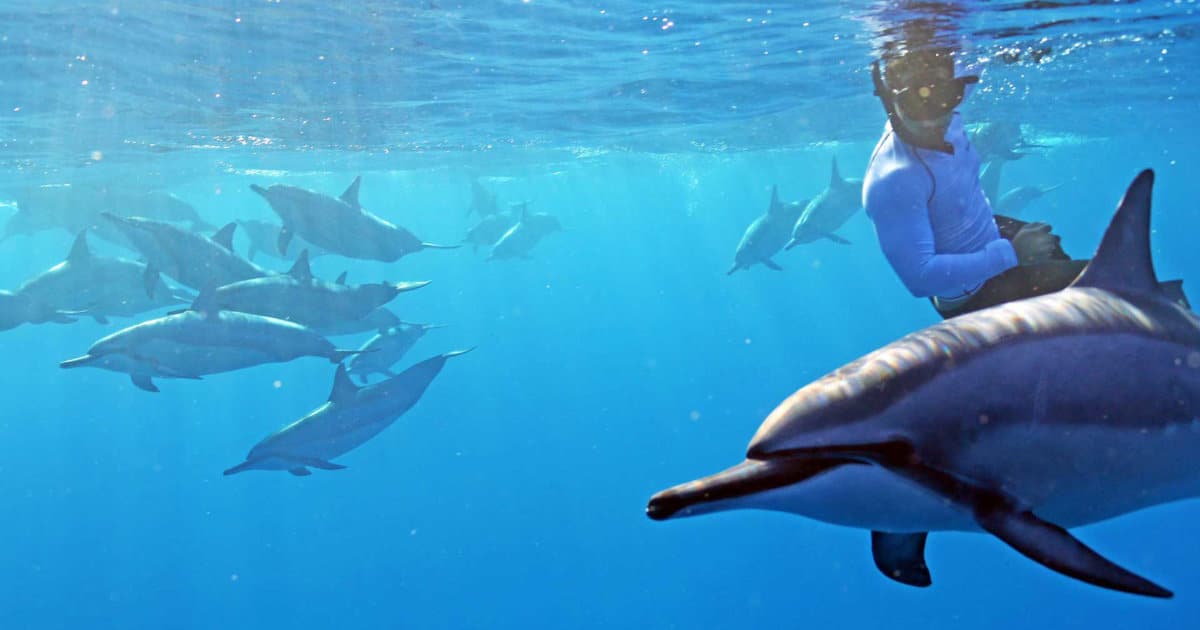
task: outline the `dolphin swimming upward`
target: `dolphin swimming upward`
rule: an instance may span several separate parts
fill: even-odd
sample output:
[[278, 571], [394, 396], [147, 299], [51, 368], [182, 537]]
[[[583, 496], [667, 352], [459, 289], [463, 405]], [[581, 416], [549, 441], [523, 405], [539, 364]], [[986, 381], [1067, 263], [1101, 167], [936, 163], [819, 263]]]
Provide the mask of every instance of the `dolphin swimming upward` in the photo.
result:
[[721, 473], [660, 492], [651, 499], [646, 513], [657, 520], [744, 508], [789, 512], [832, 523], [871, 530], [875, 565], [889, 578], [918, 587], [932, 583], [923, 555], [927, 532], [948, 530], [988, 532], [1031, 559], [1055, 571], [1098, 586], [1147, 596], [1170, 597], [1171, 592], [1113, 563], [1072, 536], [1066, 529], [1098, 522], [1150, 506], [1200, 495], [1200, 318], [1160, 288], [1153, 269], [1149, 244], [1149, 218], [1153, 172], [1141, 172], [1125, 194], [1094, 258], [1073, 285], [1061, 291], [960, 316], [906, 336], [798, 390], [768, 416], [749, 445], [746, 461]]

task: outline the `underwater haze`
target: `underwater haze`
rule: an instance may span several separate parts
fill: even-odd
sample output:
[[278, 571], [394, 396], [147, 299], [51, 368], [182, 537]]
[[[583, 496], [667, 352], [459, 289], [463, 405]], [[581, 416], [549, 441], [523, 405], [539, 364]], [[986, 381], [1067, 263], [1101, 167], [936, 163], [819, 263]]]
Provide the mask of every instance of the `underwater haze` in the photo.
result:
[[[1003, 188], [1056, 186], [1021, 210], [1021, 219], [1050, 222], [1073, 257], [1091, 256], [1129, 182], [1144, 168], [1156, 170], [1152, 243], [1156, 271], [1200, 300], [1197, 193], [1200, 170], [1200, 8], [1194, 0], [1103, 2], [594, 2], [537, 0], [486, 2], [184, 2], [66, 1], [0, 6], [0, 223], [22, 214], [38, 191], [82, 191], [63, 210], [83, 214], [91, 190], [168, 193], [199, 212], [204, 238], [233, 221], [285, 222], [251, 186], [289, 185], [337, 198], [361, 175], [360, 207], [434, 245], [458, 245], [479, 221], [478, 195], [493, 195], [497, 210], [552, 215], [562, 227], [511, 247], [418, 248], [397, 258], [357, 256], [317, 242], [345, 225], [296, 232], [287, 259], [261, 252], [253, 260], [267, 272], [287, 273], [299, 249], [312, 247], [311, 274], [331, 283], [345, 270], [348, 285], [429, 281], [385, 304], [403, 322], [435, 324], [395, 365], [397, 374], [426, 359], [461, 349], [392, 425], [345, 455], [226, 475], [258, 442], [325, 404], [334, 388], [335, 363], [316, 355], [176, 378], [156, 376], [151, 394], [118, 369], [60, 369], [103, 337], [180, 308], [214, 288], [177, 283], [168, 264], [154, 270], [185, 299], [131, 316], [95, 317], [93, 307], [59, 308], [58, 322], [24, 323], [0, 332], [4, 405], [0, 414], [1, 528], [6, 570], [0, 580], [0, 627], [11, 628], [1189, 628], [1200, 615], [1200, 501], [1168, 503], [1071, 531], [1115, 561], [1173, 589], [1173, 600], [1148, 599], [1105, 590], [1050, 572], [989, 535], [939, 531], [928, 544], [933, 586], [917, 590], [883, 578], [873, 564], [868, 533], [778, 512], [736, 511], [661, 523], [646, 518], [646, 502], [655, 492], [736, 464], [767, 414], [796, 389], [897, 338], [941, 320], [928, 301], [907, 292], [880, 251], [870, 219], [857, 211], [835, 234], [774, 255], [781, 272], [759, 265], [727, 275], [742, 234], [768, 207], [774, 185], [783, 202], [814, 199], [829, 183], [832, 159], [845, 179], [861, 179], [887, 118], [872, 92], [870, 65], [899, 25], [932, 11], [982, 80], [959, 109], [967, 123], [1017, 125], [1029, 148], [1004, 166]], [[79, 226], [9, 234], [0, 243], [0, 288], [9, 291], [67, 258]], [[86, 219], [91, 254], [152, 263], [154, 252], [102, 236], [108, 218]], [[378, 331], [368, 326], [352, 334], [326, 334], [337, 349], [356, 350]], [[86, 211], [141, 212], [97, 192]], [[237, 228], [231, 245], [239, 257], [251, 248], [246, 228]]]

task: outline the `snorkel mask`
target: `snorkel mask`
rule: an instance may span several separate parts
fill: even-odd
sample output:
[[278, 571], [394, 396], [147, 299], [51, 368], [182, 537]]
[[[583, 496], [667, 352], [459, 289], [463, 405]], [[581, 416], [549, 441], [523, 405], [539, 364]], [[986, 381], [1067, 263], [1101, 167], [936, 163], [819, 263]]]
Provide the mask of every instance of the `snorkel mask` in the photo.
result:
[[948, 70], [939, 76], [938, 67], [931, 63], [907, 81], [905, 87], [895, 88], [885, 84], [879, 62], [872, 63], [872, 77], [876, 96], [880, 98], [893, 129], [901, 139], [908, 144], [928, 149], [949, 153], [954, 153], [950, 143], [940, 142], [932, 145], [928, 142], [917, 140], [901, 121], [897, 112], [897, 106], [902, 107], [905, 117], [915, 121], [932, 121], [950, 114], [963, 100], [967, 86], [978, 82], [980, 77], [973, 75], [953, 77], [953, 63], [947, 63], [939, 69]]

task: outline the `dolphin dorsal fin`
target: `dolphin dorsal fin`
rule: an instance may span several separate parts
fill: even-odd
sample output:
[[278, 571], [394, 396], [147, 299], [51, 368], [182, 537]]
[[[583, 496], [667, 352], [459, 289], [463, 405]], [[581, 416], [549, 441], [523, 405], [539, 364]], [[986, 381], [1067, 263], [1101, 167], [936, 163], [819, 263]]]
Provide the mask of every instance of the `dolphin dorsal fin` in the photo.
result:
[[361, 181], [361, 176], [357, 176], [339, 198], [348, 204], [356, 208], [360, 207], [359, 198], [359, 189]]
[[776, 210], [781, 206], [778, 194], [778, 189], [777, 185], [773, 185], [771, 191], [771, 195], [769, 204], [768, 213], [774, 212]]
[[1132, 182], [1118, 206], [1115, 214], [1103, 236], [1100, 246], [1088, 265], [1071, 286], [1078, 287], [1092, 287], [1111, 290], [1128, 290], [1148, 293], [1157, 291], [1159, 286], [1154, 272], [1149, 240], [1151, 195], [1154, 179], [1153, 171], [1148, 169], [1141, 172]]
[[336, 284], [341, 285], [346, 285], [348, 272], [344, 270], [336, 279]]
[[78, 234], [67, 256], [67, 260], [77, 264], [82, 263], [90, 259], [91, 255], [87, 240], [87, 230], [85, 229]]
[[214, 316], [219, 312], [219, 306], [216, 293], [216, 288], [215, 284], [209, 284], [201, 290], [191, 305], [191, 310], [202, 313], [207, 317]]
[[331, 402], [341, 402], [346, 401], [356, 395], [359, 389], [351, 380], [344, 364], [339, 363], [335, 375], [331, 392], [328, 399]]
[[310, 282], [313, 278], [310, 265], [308, 250], [304, 249], [299, 255], [290, 270], [288, 271], [288, 275], [300, 281], [305, 282]]
[[832, 159], [832, 167], [829, 188], [835, 188], [844, 182], [844, 181], [840, 174], [836, 157], [835, 155]]
[[217, 231], [210, 239], [231, 252], [233, 251], [233, 246], [232, 239], [237, 226], [237, 222], [230, 222]]

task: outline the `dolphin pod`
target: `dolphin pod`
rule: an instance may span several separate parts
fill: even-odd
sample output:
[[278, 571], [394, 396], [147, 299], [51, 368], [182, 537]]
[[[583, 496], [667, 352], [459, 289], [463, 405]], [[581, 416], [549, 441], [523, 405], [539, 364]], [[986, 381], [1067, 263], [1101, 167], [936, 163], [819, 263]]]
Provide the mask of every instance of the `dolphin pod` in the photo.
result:
[[206, 290], [194, 301], [192, 309], [137, 324], [107, 336], [94, 343], [85, 355], [64, 361], [59, 365], [64, 368], [96, 367], [129, 374], [134, 385], [146, 391], [159, 392], [151, 378], [158, 377], [199, 380], [202, 376], [245, 368], [265, 363], [284, 362], [306, 356], [320, 357], [338, 363], [358, 351], [337, 349], [329, 341], [312, 330], [294, 323], [274, 318], [244, 313], [218, 310], [213, 290]]
[[306, 251], [301, 253], [288, 273], [234, 282], [217, 288], [214, 292], [215, 305], [220, 309], [262, 315], [297, 323], [327, 336], [345, 328], [343, 324], [364, 319], [402, 293], [426, 286], [429, 281], [390, 283], [385, 282], [355, 286], [347, 285], [343, 276], [340, 282], [326, 282], [313, 277]]
[[364, 209], [359, 202], [360, 177], [356, 177], [349, 187], [337, 198], [290, 185], [275, 184], [267, 188], [251, 184], [251, 189], [264, 198], [283, 221], [277, 242], [278, 251], [285, 256], [293, 236], [297, 235], [327, 251], [351, 258], [392, 262], [423, 249], [454, 249], [459, 245], [440, 245], [424, 242], [407, 230], [388, 222]]
[[746, 508], [788, 512], [836, 524], [870, 530], [875, 564], [887, 578], [918, 587], [932, 583], [923, 555], [928, 531], [988, 532], [1028, 558], [1066, 576], [1109, 589], [1155, 597], [1171, 597], [1168, 590], [1112, 562], [1072, 535], [1068, 529], [1200, 494], [1200, 429], [1200, 371], [1193, 366], [1200, 351], [1200, 318], [1155, 278], [1149, 240], [1152, 170], [1139, 173], [1124, 195], [1093, 259], [1070, 288], [953, 318], [902, 338], [799, 389], [769, 414], [747, 448], [745, 461], [723, 472], [660, 492], [649, 501], [646, 514], [657, 520]]
[[225, 476], [251, 470], [285, 470], [296, 476], [310, 476], [309, 468], [336, 470], [345, 468], [331, 460], [356, 448], [380, 433], [417, 403], [449, 358], [469, 352], [462, 350], [447, 353], [425, 360], [378, 384], [360, 388], [352, 383], [344, 366], [339, 365], [335, 375], [333, 386], [327, 402], [302, 418], [264, 439], [252, 448], [244, 462], [224, 471]]

